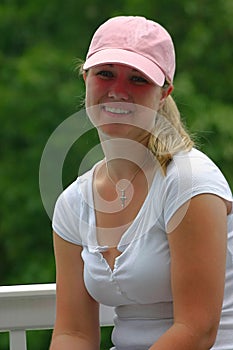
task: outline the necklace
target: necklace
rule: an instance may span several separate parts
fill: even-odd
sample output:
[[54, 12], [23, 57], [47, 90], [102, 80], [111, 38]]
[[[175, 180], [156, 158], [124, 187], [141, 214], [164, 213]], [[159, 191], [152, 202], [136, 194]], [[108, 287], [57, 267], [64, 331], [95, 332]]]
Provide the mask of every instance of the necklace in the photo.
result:
[[[141, 166], [139, 166], [135, 173], [133, 175], [131, 179], [130, 180], [124, 179], [119, 180], [116, 184], [113, 179], [111, 177], [109, 173], [108, 167], [106, 162], [106, 170], [107, 176], [112, 183], [119, 192], [120, 190], [120, 196], [119, 198], [121, 202], [121, 207], [123, 208], [125, 207], [125, 203], [128, 198], [127, 198], [125, 193], [128, 188], [132, 183], [136, 177], [136, 176], [139, 172], [145, 165], [148, 159], [148, 157], [147, 156]], [[127, 184], [125, 188], [120, 188], [118, 184], [123, 181], [127, 181]]]

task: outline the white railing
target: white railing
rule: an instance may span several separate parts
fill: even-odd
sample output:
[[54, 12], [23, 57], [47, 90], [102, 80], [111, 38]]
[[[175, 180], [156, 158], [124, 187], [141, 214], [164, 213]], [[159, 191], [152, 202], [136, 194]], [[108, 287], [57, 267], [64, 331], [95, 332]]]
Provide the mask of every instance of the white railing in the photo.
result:
[[[34, 285], [0, 286], [0, 332], [9, 332], [10, 340], [10, 350], [27, 350], [26, 337], [26, 331], [31, 330], [52, 329], [54, 324], [55, 316], [55, 310], [56, 288], [55, 284], [38, 284]], [[100, 322], [101, 326], [113, 325], [114, 312], [113, 308], [101, 305], [100, 308]]]

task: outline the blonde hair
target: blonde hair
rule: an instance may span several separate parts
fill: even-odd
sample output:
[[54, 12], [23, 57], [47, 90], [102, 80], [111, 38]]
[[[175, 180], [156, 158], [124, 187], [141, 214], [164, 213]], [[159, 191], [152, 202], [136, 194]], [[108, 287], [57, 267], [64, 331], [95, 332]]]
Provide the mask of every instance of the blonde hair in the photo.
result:
[[157, 112], [157, 116], [155, 122], [154, 129], [152, 130], [148, 145], [149, 150], [152, 152], [159, 162], [162, 170], [163, 174], [166, 175], [167, 167], [173, 157], [177, 152], [184, 151], [189, 152], [194, 145], [194, 143], [185, 128], [182, 122], [180, 114], [176, 104], [172, 97], [169, 95], [166, 99], [161, 109]]

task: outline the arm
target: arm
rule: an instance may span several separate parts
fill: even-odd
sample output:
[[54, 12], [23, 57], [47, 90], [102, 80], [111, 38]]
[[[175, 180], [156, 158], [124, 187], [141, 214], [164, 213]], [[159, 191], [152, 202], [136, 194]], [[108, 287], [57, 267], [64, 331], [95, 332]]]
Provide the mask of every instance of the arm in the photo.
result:
[[[171, 278], [174, 307], [174, 325], [162, 336], [158, 340], [149, 350], [209, 350], [214, 344], [218, 328], [224, 292], [224, 286], [226, 255], [226, 239], [227, 225], [226, 221], [227, 213], [226, 203], [220, 198], [214, 195], [207, 194], [197, 196], [190, 200], [186, 208], [182, 207], [173, 217], [170, 226], [174, 228], [168, 236], [171, 258]], [[184, 210], [188, 210], [176, 228], [174, 222], [179, 222], [179, 217]]]
[[93, 300], [86, 290], [83, 279], [83, 262], [81, 256], [82, 247], [68, 242], [64, 240], [54, 233], [54, 245], [56, 264], [56, 284], [57, 288], [56, 297], [56, 319], [50, 350], [95, 350], [99, 349], [99, 307], [97, 302]]

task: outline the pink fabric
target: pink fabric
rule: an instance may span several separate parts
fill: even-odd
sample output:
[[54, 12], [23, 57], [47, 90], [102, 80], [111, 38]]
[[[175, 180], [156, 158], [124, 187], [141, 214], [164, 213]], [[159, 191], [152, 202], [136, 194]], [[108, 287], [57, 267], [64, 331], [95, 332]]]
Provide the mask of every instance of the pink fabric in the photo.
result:
[[91, 42], [84, 65], [85, 70], [101, 64], [112, 64], [116, 63], [131, 66], [143, 73], [155, 83], [162, 87], [166, 79], [172, 84], [175, 71], [175, 52], [172, 40], [168, 32], [159, 24], [151, 20], [138, 16], [120, 16], [109, 19], [96, 30]]

